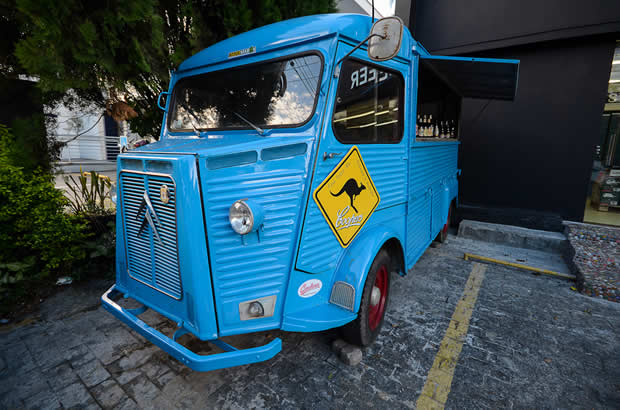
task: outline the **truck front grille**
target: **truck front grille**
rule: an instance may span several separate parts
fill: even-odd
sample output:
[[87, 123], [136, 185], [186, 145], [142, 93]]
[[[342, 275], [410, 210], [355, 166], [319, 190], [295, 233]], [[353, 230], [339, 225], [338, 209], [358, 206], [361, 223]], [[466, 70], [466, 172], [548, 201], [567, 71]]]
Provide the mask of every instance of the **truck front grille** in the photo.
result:
[[[178, 258], [176, 214], [176, 187], [173, 179], [168, 175], [149, 173], [127, 172], [123, 171], [120, 175], [120, 195], [125, 233], [126, 255], [130, 277], [147, 285], [175, 299], [180, 299], [182, 295], [182, 290]], [[168, 202], [164, 203], [161, 198], [161, 188], [166, 185], [169, 196]], [[147, 218], [149, 212], [155, 231]]]

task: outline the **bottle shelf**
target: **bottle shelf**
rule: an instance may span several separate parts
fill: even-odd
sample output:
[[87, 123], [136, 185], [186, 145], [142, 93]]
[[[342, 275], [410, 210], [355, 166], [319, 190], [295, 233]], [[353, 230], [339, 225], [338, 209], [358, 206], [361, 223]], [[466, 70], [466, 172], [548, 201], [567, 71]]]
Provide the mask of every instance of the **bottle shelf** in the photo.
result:
[[449, 138], [431, 137], [416, 137], [416, 141], [423, 141], [442, 142], [453, 142], [458, 141], [458, 138]]

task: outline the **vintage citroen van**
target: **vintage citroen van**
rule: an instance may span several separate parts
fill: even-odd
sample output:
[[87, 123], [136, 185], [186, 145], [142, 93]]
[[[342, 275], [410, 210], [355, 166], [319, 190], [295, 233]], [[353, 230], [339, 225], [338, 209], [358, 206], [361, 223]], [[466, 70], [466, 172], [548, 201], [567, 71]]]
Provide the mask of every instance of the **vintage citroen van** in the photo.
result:
[[[299, 332], [312, 332], [341, 327], [347, 340], [365, 347], [377, 337], [388, 305], [391, 280], [396, 274], [404, 276], [435, 238], [444, 240], [450, 213], [457, 197], [457, 159], [461, 101], [463, 97], [511, 100], [515, 96], [518, 61], [432, 56], [414, 40], [398, 18], [391, 17], [374, 22], [366, 15], [333, 14], [303, 17], [262, 27], [215, 44], [183, 62], [171, 78], [169, 89], [158, 101], [164, 112], [160, 141], [118, 156], [116, 284], [102, 296], [103, 306], [127, 325], [192, 369], [204, 371], [267, 360], [282, 350], [280, 338], [261, 346], [239, 350], [222, 341], [221, 337], [274, 329]], [[220, 347], [223, 353], [202, 356], [191, 351], [176, 341], [185, 332]], [[138, 317], [149, 308], [172, 320], [179, 329], [167, 336], [146, 324]], [[144, 306], [136, 309], [123, 308], [118, 296], [135, 299]]]

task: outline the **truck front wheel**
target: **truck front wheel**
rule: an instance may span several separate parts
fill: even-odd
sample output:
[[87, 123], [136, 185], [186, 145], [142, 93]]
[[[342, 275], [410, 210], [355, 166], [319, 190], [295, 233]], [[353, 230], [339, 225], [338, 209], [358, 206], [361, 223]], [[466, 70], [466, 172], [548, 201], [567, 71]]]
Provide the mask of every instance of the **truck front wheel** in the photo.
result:
[[360, 306], [357, 318], [342, 328], [343, 337], [350, 343], [364, 347], [372, 344], [380, 332], [388, 302], [390, 285], [390, 273], [391, 259], [387, 251], [384, 249], [378, 253], [373, 262], [369, 271], [364, 287]]

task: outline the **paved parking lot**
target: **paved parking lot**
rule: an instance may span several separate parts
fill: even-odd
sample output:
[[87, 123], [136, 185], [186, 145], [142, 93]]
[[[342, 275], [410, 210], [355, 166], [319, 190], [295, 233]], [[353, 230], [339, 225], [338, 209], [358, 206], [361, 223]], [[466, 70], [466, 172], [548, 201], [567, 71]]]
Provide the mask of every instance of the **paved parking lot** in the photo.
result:
[[[475, 283], [475, 295], [470, 293], [475, 262], [463, 261], [464, 244], [453, 236], [447, 245], [427, 251], [406, 278], [393, 278], [391, 300], [383, 332], [374, 346], [365, 350], [362, 363], [353, 368], [341, 363], [329, 346], [338, 334], [333, 331], [316, 334], [270, 332], [236, 338], [235, 344], [260, 344], [276, 336], [283, 338], [283, 352], [268, 362], [205, 373], [194, 373], [158, 350], [99, 307], [98, 297], [110, 283], [97, 283], [87, 287], [70, 289], [45, 302], [39, 321], [0, 333], [0, 408], [59, 408], [176, 408], [392, 408], [441, 407], [443, 398], [447, 408], [561, 407], [612, 408], [620, 404], [620, 304], [590, 298], [571, 291], [569, 282], [488, 264]], [[454, 324], [456, 306], [471, 306], [471, 317], [458, 356], [446, 341]], [[448, 390], [430, 401], [419, 398], [428, 393], [432, 378], [439, 373]], [[455, 362], [444, 376], [441, 359], [447, 345]], [[165, 329], [171, 325], [157, 316], [146, 314], [146, 321]], [[189, 341], [191, 348], [207, 352], [210, 345]]]

